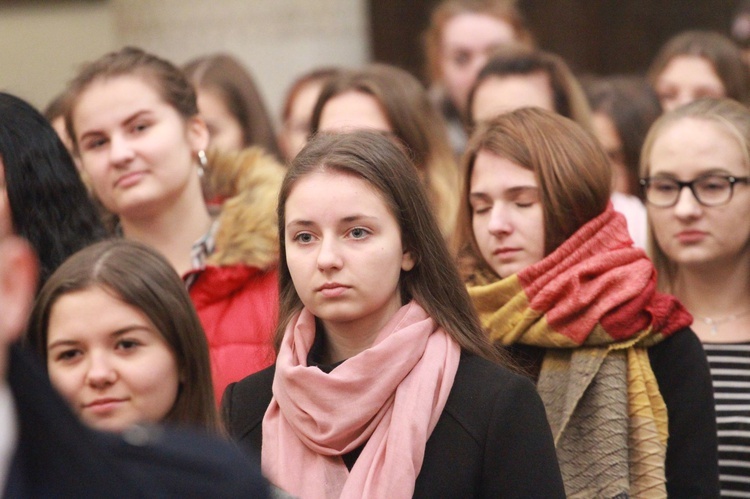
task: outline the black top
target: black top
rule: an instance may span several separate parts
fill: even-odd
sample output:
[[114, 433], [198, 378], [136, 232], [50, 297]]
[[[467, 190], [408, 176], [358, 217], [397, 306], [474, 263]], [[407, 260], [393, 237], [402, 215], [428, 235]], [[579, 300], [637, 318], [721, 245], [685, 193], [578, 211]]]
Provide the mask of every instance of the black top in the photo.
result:
[[8, 378], [18, 416], [19, 434], [3, 497], [12, 498], [81, 498], [96, 497], [119, 498], [203, 498], [268, 497], [267, 484], [260, 474], [258, 465], [229, 443], [193, 431], [140, 427], [121, 435], [97, 432], [83, 425], [50, 385], [47, 377], [34, 358], [15, 345], [11, 350]]
[[[426, 445], [424, 463], [416, 481], [414, 497], [434, 498], [505, 497], [564, 497], [564, 488], [556, 458], [551, 434], [542, 403], [530, 381], [490, 362], [463, 352], [452, 389], [443, 412]], [[222, 415], [229, 432], [242, 446], [255, 453], [260, 452], [262, 440], [262, 420], [272, 397], [273, 365], [236, 383], [230, 384], [224, 394], [222, 405]]]
[[[648, 349], [649, 360], [667, 409], [669, 434], [665, 469], [668, 497], [719, 497], [717, 442], [713, 392], [707, 359], [700, 341], [690, 328], [686, 328]], [[513, 357], [528, 371], [531, 378], [536, 380], [545, 349], [516, 344], [508, 348]]]

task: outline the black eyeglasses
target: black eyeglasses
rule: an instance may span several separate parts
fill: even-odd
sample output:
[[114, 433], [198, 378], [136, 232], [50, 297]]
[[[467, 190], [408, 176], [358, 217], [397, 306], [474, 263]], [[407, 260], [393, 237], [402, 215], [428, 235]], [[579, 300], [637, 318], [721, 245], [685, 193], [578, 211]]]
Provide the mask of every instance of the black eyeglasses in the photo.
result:
[[732, 197], [735, 184], [740, 183], [747, 184], [750, 177], [741, 177], [717, 175], [703, 175], [689, 182], [679, 181], [671, 178], [661, 177], [651, 177], [640, 179], [640, 183], [644, 190], [646, 201], [651, 204], [658, 207], [671, 207], [676, 204], [683, 189], [688, 187], [697, 201], [704, 206], [718, 206], [728, 203]]

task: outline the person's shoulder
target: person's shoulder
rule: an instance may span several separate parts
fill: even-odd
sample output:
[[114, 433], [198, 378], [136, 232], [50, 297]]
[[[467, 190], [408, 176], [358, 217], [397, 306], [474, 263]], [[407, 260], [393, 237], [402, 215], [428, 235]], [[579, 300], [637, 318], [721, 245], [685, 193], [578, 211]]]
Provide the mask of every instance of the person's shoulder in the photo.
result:
[[275, 371], [275, 364], [274, 364], [237, 382], [229, 384], [223, 394], [221, 405], [221, 415], [228, 431], [235, 439], [242, 439], [256, 427], [260, 425], [273, 396], [272, 388]]
[[485, 420], [495, 413], [498, 406], [505, 406], [507, 401], [538, 398], [534, 385], [528, 378], [513, 372], [507, 368], [475, 355], [467, 353], [462, 354], [454, 384], [446, 404], [446, 409], [450, 414], [458, 419], [469, 419], [478, 424], [484, 424], [479, 420]]
[[648, 349], [649, 357], [652, 363], [669, 362], [675, 362], [676, 358], [689, 359], [695, 356], [706, 357], [700, 340], [690, 327], [686, 327], [677, 331], [660, 342], [654, 345]]
[[121, 438], [113, 438], [106, 443], [112, 455], [128, 473], [130, 477], [143, 484], [153, 484], [154, 488], [166, 497], [210, 497], [214, 498], [253, 497], [268, 497], [268, 485], [261, 475], [259, 462], [230, 443], [198, 431], [158, 427], [136, 426], [123, 433]]

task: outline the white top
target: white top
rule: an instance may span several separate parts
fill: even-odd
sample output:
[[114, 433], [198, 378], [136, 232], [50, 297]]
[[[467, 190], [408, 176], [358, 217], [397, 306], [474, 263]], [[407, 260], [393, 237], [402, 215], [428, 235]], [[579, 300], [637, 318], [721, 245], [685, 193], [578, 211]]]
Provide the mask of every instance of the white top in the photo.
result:
[[628, 230], [635, 246], [641, 248], [646, 249], [647, 239], [647, 214], [646, 209], [642, 202], [637, 197], [619, 192], [613, 192], [611, 199], [615, 210], [623, 214], [627, 221]]
[[9, 472], [17, 443], [18, 435], [18, 431], [17, 416], [13, 399], [10, 389], [4, 380], [0, 380], [0, 494], [5, 490]]

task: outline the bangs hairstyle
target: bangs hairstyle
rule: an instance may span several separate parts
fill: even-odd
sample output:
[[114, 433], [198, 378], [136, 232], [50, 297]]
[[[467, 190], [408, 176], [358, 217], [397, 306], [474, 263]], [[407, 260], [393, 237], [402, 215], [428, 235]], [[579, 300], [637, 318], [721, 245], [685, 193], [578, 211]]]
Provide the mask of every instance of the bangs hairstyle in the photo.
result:
[[480, 124], [470, 139], [462, 161], [464, 176], [459, 217], [460, 232], [455, 244], [460, 253], [462, 272], [465, 278], [471, 280], [474, 274], [487, 277], [496, 275], [481, 256], [472, 228], [472, 212], [469, 200], [473, 168], [479, 151], [487, 151], [533, 172], [539, 187], [539, 195], [543, 214], [545, 255], [550, 254], [584, 225], [604, 212], [609, 202], [611, 185], [611, 169], [608, 158], [595, 137], [572, 121], [552, 112], [536, 108], [524, 108], [497, 116]]
[[[661, 135], [674, 125], [686, 119], [692, 119], [713, 124], [736, 140], [744, 157], [746, 171], [750, 174], [750, 111], [743, 105], [733, 100], [726, 99], [702, 99], [685, 105], [663, 115], [654, 122], [645, 139], [641, 156], [640, 173], [641, 178], [649, 177], [651, 168], [650, 158], [655, 143]], [[671, 292], [676, 274], [676, 267], [658, 245], [653, 230], [653, 225], [649, 222], [647, 248], [657, 270], [659, 288], [666, 292]]]
[[44, 361], [45, 370], [47, 365], [47, 345], [50, 314], [56, 302], [64, 295], [96, 287], [105, 291], [117, 299], [142, 311], [169, 346], [175, 357], [181, 382], [174, 405], [163, 421], [170, 423], [200, 427], [215, 431], [219, 428], [215, 408], [207, 344], [205, 334], [182, 281], [165, 258], [154, 250], [140, 243], [123, 239], [110, 239], [93, 245], [75, 254], [59, 267], [41, 290], [32, 312], [27, 340]]
[[338, 95], [353, 91], [372, 96], [378, 103], [390, 126], [393, 134], [408, 150], [426, 188], [433, 210], [446, 237], [453, 232], [458, 199], [454, 186], [458, 183], [458, 170], [443, 119], [430, 101], [426, 90], [416, 78], [404, 70], [384, 64], [372, 64], [362, 69], [343, 72], [327, 81], [314, 108], [311, 120], [311, 136], [319, 132], [320, 120], [326, 103]]
[[187, 77], [199, 92], [201, 89], [218, 92], [227, 109], [238, 122], [242, 130], [244, 147], [256, 145], [262, 147], [279, 159], [281, 156], [272, 122], [260, 92], [250, 72], [235, 58], [227, 54], [214, 54], [194, 59], [184, 65], [183, 69]]
[[109, 53], [93, 62], [86, 64], [70, 83], [66, 91], [68, 103], [65, 115], [66, 130], [77, 154], [79, 148], [73, 121], [73, 115], [82, 94], [93, 84], [99, 81], [122, 76], [139, 76], [152, 86], [155, 92], [185, 120], [198, 115], [195, 90], [181, 70], [168, 61], [134, 47], [126, 47], [118, 51]]
[[647, 73], [647, 80], [654, 88], [659, 77], [667, 66], [676, 56], [694, 56], [701, 57], [708, 61], [723, 84], [726, 92], [726, 97], [736, 100], [745, 105], [750, 104], [750, 73], [746, 64], [743, 60], [742, 52], [732, 40], [717, 32], [696, 30], [681, 33], [668, 40], [655, 57]]
[[429, 80], [433, 82], [438, 82], [442, 80], [442, 69], [441, 65], [442, 53], [442, 38], [445, 25], [455, 16], [467, 13], [484, 14], [497, 19], [508, 24], [512, 27], [517, 43], [531, 47], [535, 44], [533, 38], [527, 27], [526, 22], [515, 0], [443, 0], [432, 12], [429, 25], [423, 36], [423, 41], [426, 58], [426, 73]]
[[358, 131], [345, 134], [320, 134], [313, 138], [293, 161], [281, 187], [278, 205], [280, 252], [279, 275], [280, 304], [275, 343], [277, 352], [287, 326], [293, 317], [303, 306], [292, 281], [286, 257], [285, 244], [285, 206], [288, 198], [299, 180], [310, 174], [323, 172], [354, 176], [364, 181], [379, 194], [398, 224], [404, 251], [410, 252], [415, 262], [414, 268], [407, 272], [402, 271], [399, 284], [403, 303], [414, 300], [466, 351], [497, 361], [502, 358], [490, 344], [480, 325], [469, 297], [443, 239], [413, 164], [401, 149], [382, 133], [370, 131]]

